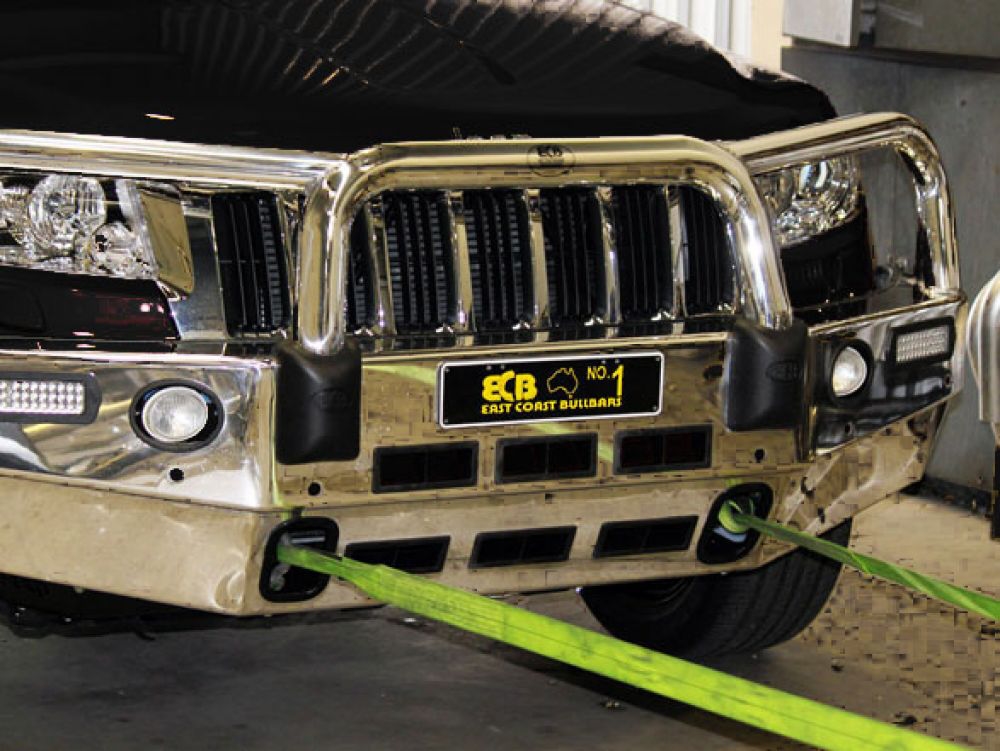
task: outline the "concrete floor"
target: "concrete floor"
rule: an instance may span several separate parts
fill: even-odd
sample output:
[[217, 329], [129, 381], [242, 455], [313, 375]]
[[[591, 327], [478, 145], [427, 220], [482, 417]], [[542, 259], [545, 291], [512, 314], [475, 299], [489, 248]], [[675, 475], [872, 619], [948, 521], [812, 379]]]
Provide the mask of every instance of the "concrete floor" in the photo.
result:
[[[0, 750], [104, 749], [443, 749], [793, 749], [801, 746], [629, 688], [386, 608], [332, 622], [265, 629], [238, 629], [160, 634], [151, 642], [132, 635], [22, 640], [0, 632]], [[997, 748], [995, 687], [1000, 666], [1000, 628], [855, 573], [844, 573], [822, 618], [795, 641], [762, 654], [715, 663], [716, 667], [788, 691], [981, 748]], [[884, 503], [858, 519], [854, 547], [999, 596], [1000, 544], [987, 541], [987, 522], [955, 508], [908, 498]], [[525, 606], [596, 628], [574, 595], [549, 595], [524, 599]]]

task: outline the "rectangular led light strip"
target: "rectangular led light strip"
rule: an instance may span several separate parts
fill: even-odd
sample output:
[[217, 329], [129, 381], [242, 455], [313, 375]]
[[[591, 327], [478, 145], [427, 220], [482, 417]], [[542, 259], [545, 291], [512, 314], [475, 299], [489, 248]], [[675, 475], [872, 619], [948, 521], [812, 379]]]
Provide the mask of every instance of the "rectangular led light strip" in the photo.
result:
[[4, 414], [33, 415], [82, 416], [86, 410], [86, 388], [82, 381], [13, 379], [0, 379], [0, 420]]
[[892, 345], [893, 363], [902, 366], [918, 363], [940, 361], [948, 358], [953, 350], [954, 336], [954, 322], [950, 319], [943, 319], [901, 328], [895, 331]]

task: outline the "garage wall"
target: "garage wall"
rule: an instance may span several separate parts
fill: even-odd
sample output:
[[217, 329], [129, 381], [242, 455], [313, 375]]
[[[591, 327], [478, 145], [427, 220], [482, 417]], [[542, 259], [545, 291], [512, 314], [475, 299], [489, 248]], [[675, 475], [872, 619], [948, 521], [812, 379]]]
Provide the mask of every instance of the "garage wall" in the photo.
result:
[[[956, 203], [963, 286], [971, 299], [1000, 267], [1000, 145], [995, 132], [1000, 119], [1000, 61], [950, 58], [895, 59], [826, 47], [796, 45], [783, 49], [782, 68], [825, 89], [840, 114], [894, 110], [913, 115], [926, 125], [941, 149]], [[978, 394], [967, 367], [963, 393], [953, 402], [927, 472], [931, 477], [970, 487], [988, 489], [993, 478], [994, 439], [988, 427], [978, 421]]]

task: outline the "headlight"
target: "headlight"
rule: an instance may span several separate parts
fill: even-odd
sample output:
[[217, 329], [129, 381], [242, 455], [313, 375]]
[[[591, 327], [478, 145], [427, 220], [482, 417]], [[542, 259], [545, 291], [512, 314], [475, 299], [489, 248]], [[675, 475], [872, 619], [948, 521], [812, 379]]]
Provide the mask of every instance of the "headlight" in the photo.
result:
[[833, 229], [851, 219], [858, 208], [860, 184], [856, 159], [843, 157], [811, 163], [757, 176], [758, 186], [773, 214], [775, 236], [780, 246], [789, 246]]
[[137, 279], [157, 279], [157, 266], [143, 218], [138, 191], [134, 182], [64, 174], [36, 175], [0, 175], [0, 264], [70, 273]]

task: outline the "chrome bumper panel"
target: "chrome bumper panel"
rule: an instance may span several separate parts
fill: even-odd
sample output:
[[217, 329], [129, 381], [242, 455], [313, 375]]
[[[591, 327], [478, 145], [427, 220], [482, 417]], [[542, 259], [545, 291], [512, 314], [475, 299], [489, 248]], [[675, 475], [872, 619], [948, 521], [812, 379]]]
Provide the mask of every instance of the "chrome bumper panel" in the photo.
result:
[[[641, 483], [611, 495], [603, 487], [545, 492], [494, 493], [422, 502], [415, 508], [408, 502], [337, 509], [311, 509], [306, 515], [333, 518], [341, 528], [340, 553], [348, 543], [446, 533], [451, 539], [449, 558], [436, 579], [485, 593], [524, 592], [610, 582], [693, 575], [753, 568], [786, 550], [769, 542], [735, 564], [709, 567], [696, 561], [693, 551], [596, 560], [591, 555], [602, 522], [688, 513], [699, 517], [697, 535], [711, 501], [733, 481], [767, 481], [776, 490], [775, 518], [818, 532], [880, 500], [921, 476], [935, 421], [934, 411], [909, 424], [894, 425], [880, 435], [858, 441], [814, 465], [778, 472], [750, 461], [734, 468], [739, 477]], [[367, 604], [353, 588], [332, 581], [317, 598], [299, 603], [272, 603], [261, 598], [258, 588], [265, 539], [283, 515], [197, 504], [19, 476], [0, 480], [4, 497], [0, 540], [6, 573], [232, 615], [246, 615], [351, 607]], [[477, 532], [569, 523], [580, 525], [568, 562], [476, 570], [466, 565]]]
[[[351, 590], [333, 583], [313, 601], [284, 605], [266, 602], [257, 590], [264, 543], [274, 526], [292, 513], [334, 518], [341, 530], [339, 548], [357, 542], [446, 534], [452, 542], [441, 580], [492, 594], [719, 571], [697, 561], [693, 551], [597, 561], [592, 552], [601, 523], [687, 514], [697, 516], [700, 531], [713, 500], [731, 484], [766, 481], [775, 493], [774, 517], [817, 532], [898, 490], [921, 475], [942, 400], [826, 452], [815, 451], [815, 415], [805, 403], [802, 423], [793, 429], [728, 432], [722, 416], [726, 333], [682, 333], [645, 337], [616, 337], [614, 283], [608, 283], [606, 337], [549, 343], [542, 332], [526, 344], [470, 348], [470, 333], [457, 328], [454, 347], [406, 352], [385, 347], [362, 358], [361, 451], [356, 460], [287, 466], [274, 461], [275, 361], [269, 356], [181, 353], [129, 354], [94, 352], [1, 351], [0, 370], [45, 374], [92, 375], [103, 396], [96, 420], [86, 425], [0, 423], [0, 540], [8, 573], [236, 615], [358, 605], [363, 601]], [[855, 336], [884, 358], [892, 327], [932, 318], [953, 317], [961, 340], [965, 301], [960, 291], [953, 217], [943, 170], [932, 142], [917, 124], [902, 115], [875, 115], [840, 120], [737, 143], [715, 144], [684, 137], [574, 140], [556, 143], [525, 140], [386, 145], [344, 157], [9, 132], [0, 134], [0, 166], [179, 180], [189, 188], [256, 187], [305, 197], [298, 245], [298, 343], [319, 356], [336, 353], [345, 343], [346, 264], [351, 220], [364, 203], [388, 189], [518, 187], [530, 195], [542, 187], [634, 183], [694, 185], [710, 194], [723, 212], [732, 244], [741, 294], [736, 313], [767, 329], [784, 329], [792, 323], [792, 312], [767, 214], [753, 175], [816, 158], [888, 148], [900, 154], [914, 175], [919, 219], [931, 271], [905, 303], [880, 305], [887, 296], [873, 294], [868, 312], [810, 329], [810, 340]], [[437, 373], [441, 361], [621, 352], [660, 351], [666, 360], [662, 412], [650, 417], [442, 430], [436, 423]], [[226, 421], [214, 445], [188, 454], [159, 452], [137, 438], [128, 417], [134, 397], [147, 383], [178, 378], [196, 381], [220, 396]], [[383, 495], [371, 489], [375, 448], [470, 441], [479, 446], [475, 486]], [[501, 485], [495, 478], [498, 439], [585, 432], [597, 435], [597, 469], [594, 477]], [[636, 475], [615, 473], [614, 446], [620, 431], [707, 425], [713, 429], [711, 461], [707, 468]], [[477, 532], [566, 524], [578, 527], [570, 559], [562, 564], [472, 570], [466, 565]], [[768, 543], [725, 570], [754, 567], [783, 550]], [[459, 305], [468, 308], [468, 279], [457, 279]], [[534, 322], [541, 329], [547, 316], [542, 295]], [[962, 366], [959, 346], [949, 364], [953, 374]], [[616, 260], [606, 241], [605, 272]]]

